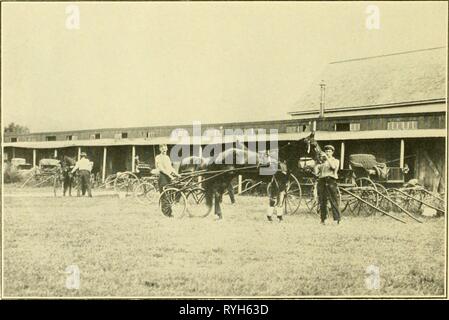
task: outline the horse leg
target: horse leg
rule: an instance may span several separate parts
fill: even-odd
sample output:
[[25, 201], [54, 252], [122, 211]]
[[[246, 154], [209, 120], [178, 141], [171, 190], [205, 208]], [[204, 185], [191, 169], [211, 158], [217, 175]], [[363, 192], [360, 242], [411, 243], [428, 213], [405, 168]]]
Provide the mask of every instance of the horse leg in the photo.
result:
[[220, 204], [222, 197], [218, 191], [215, 191], [214, 193], [215, 209], [215, 213], [217, 217], [217, 219], [222, 219], [222, 213]]
[[283, 220], [283, 212], [285, 208], [284, 204], [284, 200], [286, 192], [285, 190], [284, 190], [279, 193], [277, 205], [277, 210], [275, 210], [277, 215], [278, 220], [281, 221]]
[[68, 186], [67, 186], [69, 191], [69, 195], [70, 197], [72, 196], [71, 193], [72, 186], [73, 180], [74, 179], [69, 177], [68, 182]]
[[209, 186], [205, 188], [205, 200], [207, 208], [207, 214], [209, 214], [212, 209], [213, 203], [213, 195], [214, 195], [213, 191]]

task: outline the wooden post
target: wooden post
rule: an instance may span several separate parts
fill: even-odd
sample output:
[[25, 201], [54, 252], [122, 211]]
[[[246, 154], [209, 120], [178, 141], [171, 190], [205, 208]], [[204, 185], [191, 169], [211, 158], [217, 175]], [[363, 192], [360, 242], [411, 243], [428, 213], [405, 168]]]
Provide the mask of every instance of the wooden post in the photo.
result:
[[54, 158], [57, 158], [58, 154], [57, 149], [55, 149], [54, 152]]
[[13, 158], [17, 157], [15, 155], [15, 149], [16, 148], [12, 147], [12, 158]]
[[400, 168], [402, 169], [404, 166], [404, 158], [405, 146], [404, 139], [401, 139], [400, 150]]
[[345, 143], [343, 142], [341, 142], [340, 157], [340, 168], [341, 170], [344, 169], [344, 164], [345, 148]]
[[107, 160], [106, 162], [107, 158], [107, 147], [104, 147], [103, 154], [103, 159], [102, 176], [102, 181], [104, 184], [106, 177], [106, 168]]
[[136, 152], [134, 144], [132, 147], [132, 160], [131, 171], [134, 172], [135, 172], [135, 160]]
[[315, 132], [316, 130], [316, 121], [313, 121], [312, 124], [312, 131]]
[[156, 152], [155, 145], [153, 145], [153, 155], [154, 163], [156, 166]]
[[33, 149], [33, 167], [37, 166], [36, 165], [36, 149]]
[[81, 148], [82, 147], [78, 147], [77, 161], [78, 160], [80, 160]]
[[242, 190], [242, 175], [238, 175], [238, 194], [241, 194]]

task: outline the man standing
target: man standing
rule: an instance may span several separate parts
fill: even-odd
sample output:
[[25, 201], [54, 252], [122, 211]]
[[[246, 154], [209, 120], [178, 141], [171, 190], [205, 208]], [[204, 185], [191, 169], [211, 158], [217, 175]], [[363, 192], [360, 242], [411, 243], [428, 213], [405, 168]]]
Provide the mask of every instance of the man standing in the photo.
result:
[[87, 157], [86, 153], [82, 152], [80, 155], [80, 160], [77, 161], [74, 168], [73, 168], [71, 172], [72, 174], [77, 170], [79, 170], [79, 176], [82, 193], [83, 197], [85, 194], [87, 188], [88, 196], [92, 197], [90, 181], [90, 175], [92, 168], [92, 164]]
[[325, 224], [325, 220], [328, 214], [328, 208], [327, 203], [329, 199], [331, 205], [334, 221], [339, 225], [340, 218], [339, 199], [337, 181], [338, 178], [339, 160], [334, 158], [333, 155], [335, 148], [331, 145], [326, 145], [324, 148], [324, 153], [321, 154], [321, 159], [322, 163], [317, 166], [318, 182], [318, 186], [317, 186], [319, 206], [321, 217], [321, 224]]

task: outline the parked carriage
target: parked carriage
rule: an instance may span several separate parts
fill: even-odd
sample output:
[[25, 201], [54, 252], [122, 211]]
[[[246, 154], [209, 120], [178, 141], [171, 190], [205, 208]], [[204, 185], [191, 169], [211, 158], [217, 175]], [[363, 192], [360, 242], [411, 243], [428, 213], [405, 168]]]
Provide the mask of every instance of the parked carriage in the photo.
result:
[[55, 159], [41, 159], [38, 166], [30, 169], [30, 175], [21, 186], [22, 188], [26, 186], [38, 187], [43, 186], [49, 186], [49, 185], [53, 186], [55, 178], [59, 173], [60, 168], [60, 164], [59, 160]]
[[[404, 188], [390, 188], [388, 179], [390, 170], [385, 163], [378, 163], [374, 155], [368, 154], [354, 154], [349, 157], [350, 168], [339, 171], [338, 187], [340, 198], [340, 209], [348, 214], [357, 216], [364, 215], [371, 215], [378, 213], [389, 216], [404, 223], [404, 220], [391, 214], [390, 211], [404, 213], [415, 221], [422, 222], [415, 215], [418, 213], [415, 207], [424, 205], [429, 206], [438, 211], [443, 213], [444, 202], [441, 198], [433, 195], [439, 203], [440, 207], [426, 202], [416, 196], [417, 193], [424, 194], [430, 193], [422, 187]], [[305, 203], [311, 212], [318, 214], [319, 213], [316, 183], [316, 177], [312, 174], [303, 177], [301, 185], [306, 191]]]

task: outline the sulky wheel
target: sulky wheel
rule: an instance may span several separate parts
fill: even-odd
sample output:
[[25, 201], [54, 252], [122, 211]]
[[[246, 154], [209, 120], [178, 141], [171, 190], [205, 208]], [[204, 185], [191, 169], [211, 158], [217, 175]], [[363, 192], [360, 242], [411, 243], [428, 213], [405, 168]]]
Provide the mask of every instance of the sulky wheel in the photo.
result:
[[377, 190], [380, 194], [378, 194], [378, 200], [379, 200], [378, 204], [379, 208], [383, 210], [384, 211], [389, 212], [391, 209], [392, 204], [384, 197], [389, 197], [388, 191], [386, 187], [381, 184], [377, 183], [375, 183]]
[[115, 180], [117, 176], [116, 174], [112, 174], [105, 178], [104, 184], [101, 185], [101, 187], [103, 187], [108, 190], [111, 189], [115, 188], [114, 187]]
[[285, 207], [285, 213], [288, 214], [293, 214], [297, 212], [300, 206], [302, 192], [300, 184], [297, 178], [292, 174], [290, 174], [290, 178], [287, 184], [286, 193], [284, 201]]
[[137, 185], [133, 190], [134, 196], [139, 203], [146, 204], [156, 203], [156, 201], [158, 197], [158, 191], [153, 184], [147, 181], [144, 181]]
[[309, 212], [315, 214], [319, 214], [318, 209], [318, 203], [317, 184], [316, 180], [312, 178], [305, 178], [303, 183], [300, 185], [302, 186], [303, 198], [307, 208], [308, 208]]
[[202, 187], [198, 187], [185, 191], [188, 206], [187, 210], [190, 217], [199, 217], [203, 218], [209, 215], [211, 211], [211, 208], [207, 208], [205, 198], [205, 191]]
[[379, 198], [377, 188], [374, 182], [367, 178], [364, 177], [356, 179], [356, 185], [347, 189], [355, 195], [353, 196], [349, 195], [345, 196], [346, 200], [346, 204], [344, 210], [346, 210], [351, 214], [356, 216], [365, 215], [370, 215], [376, 213], [379, 203]]
[[187, 208], [187, 201], [185, 196], [183, 192], [178, 189], [174, 188], [167, 188], [160, 194], [159, 201], [159, 206], [162, 213], [167, 217], [182, 218], [184, 215]]
[[387, 190], [390, 197], [397, 205], [392, 205], [391, 207], [392, 211], [397, 212], [401, 212], [401, 208], [411, 213], [417, 214], [421, 214], [423, 210], [423, 204], [419, 201], [423, 201], [424, 194], [417, 189], [409, 188], [402, 188], [398, 189], [392, 188]]
[[134, 193], [134, 189], [138, 184], [139, 180], [137, 176], [131, 172], [124, 172], [120, 173], [117, 173], [117, 177], [114, 181], [114, 188], [115, 192], [120, 196], [118, 197], [125, 197], [132, 196]]
[[416, 188], [411, 188], [403, 190], [407, 195], [413, 197], [408, 199], [406, 203], [405, 209], [411, 213], [420, 214], [422, 214], [424, 209], [423, 205], [421, 201], [424, 201], [425, 195], [420, 189]]
[[[292, 174], [290, 174], [289, 179], [287, 183], [284, 201], [284, 210], [285, 214], [293, 214], [298, 211], [300, 205], [302, 193], [301, 187], [299, 182], [297, 178]], [[272, 180], [267, 186], [267, 193], [269, 197], [273, 194], [273, 189], [272, 191], [274, 181]]]

